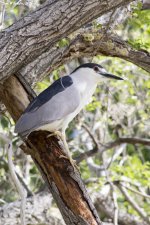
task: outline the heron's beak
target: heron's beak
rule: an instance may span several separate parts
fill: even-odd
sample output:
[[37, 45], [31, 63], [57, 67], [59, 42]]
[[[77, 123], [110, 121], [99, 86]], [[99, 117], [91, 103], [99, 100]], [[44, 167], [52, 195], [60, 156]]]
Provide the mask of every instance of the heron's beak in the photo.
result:
[[115, 75], [108, 73], [100, 73], [101, 75], [107, 78], [110, 78], [120, 80], [124, 80], [124, 79]]

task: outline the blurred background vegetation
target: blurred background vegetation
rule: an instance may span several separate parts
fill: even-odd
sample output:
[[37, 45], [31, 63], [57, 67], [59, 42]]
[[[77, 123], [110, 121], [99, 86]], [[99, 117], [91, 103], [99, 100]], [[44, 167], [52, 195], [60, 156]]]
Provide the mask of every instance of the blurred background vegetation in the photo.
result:
[[[67, 137], [70, 148], [74, 158], [78, 160], [82, 177], [85, 183], [91, 192], [102, 190], [105, 191], [108, 181], [113, 183], [117, 197], [117, 202], [120, 209], [130, 214], [138, 216], [138, 213], [120, 190], [119, 185], [125, 186], [128, 193], [144, 212], [150, 217], [150, 121], [150, 78], [148, 73], [134, 65], [121, 59], [98, 55], [91, 59], [77, 59], [67, 64], [60, 67], [42, 81], [37, 83], [34, 89], [37, 95], [46, 88], [55, 80], [73, 70], [82, 60], [95, 62], [101, 64], [110, 72], [124, 78], [124, 81], [110, 81], [99, 85], [92, 101], [74, 120], [67, 131]], [[0, 114], [0, 205], [17, 200], [18, 196], [10, 177], [7, 161], [6, 143], [3, 137], [4, 134], [12, 141], [13, 145], [14, 156], [13, 160], [15, 165], [17, 175], [23, 184], [28, 190], [28, 195], [39, 192], [46, 188], [37, 169], [29, 156], [25, 155], [19, 148], [21, 141], [18, 136], [14, 133], [14, 123], [7, 112]], [[114, 32], [136, 49], [143, 49], [150, 52], [150, 10], [141, 10], [141, 5], [139, 2], [138, 6], [133, 6], [133, 10], [131, 14], [124, 23], [116, 26]], [[33, 2], [24, 1], [20, 4], [15, 1], [5, 1], [5, 5], [0, 2], [1, 10], [1, 30], [10, 25], [23, 15], [34, 9], [37, 5], [39, 1], [31, 1]], [[145, 139], [149, 140], [149, 144], [140, 144], [133, 141], [132, 138]], [[132, 140], [126, 142], [113, 144], [121, 138], [129, 138]], [[93, 151], [91, 158], [86, 156], [83, 153]], [[58, 43], [59, 47], [67, 44], [64, 40]]]

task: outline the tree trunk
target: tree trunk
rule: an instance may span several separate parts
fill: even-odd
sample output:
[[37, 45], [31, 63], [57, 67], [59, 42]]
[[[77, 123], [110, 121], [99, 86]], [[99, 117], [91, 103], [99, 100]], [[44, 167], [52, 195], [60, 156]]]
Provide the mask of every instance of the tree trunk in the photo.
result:
[[[60, 210], [65, 221], [69, 225], [77, 224], [88, 225], [86, 224], [94, 225], [101, 224], [101, 222], [84, 186], [79, 173], [75, 168], [75, 170], [67, 159], [61, 157], [59, 156], [65, 155], [59, 141], [56, 137], [47, 137], [50, 132], [44, 131], [37, 131], [30, 134], [26, 143], [28, 147], [24, 148], [23, 147], [24, 151], [32, 156], [32, 158], [38, 167], [52, 194]], [[16, 122], [29, 103], [29, 95], [15, 76], [12, 76], [6, 80], [1, 88], [1, 99], [7, 108], [12, 117]]]

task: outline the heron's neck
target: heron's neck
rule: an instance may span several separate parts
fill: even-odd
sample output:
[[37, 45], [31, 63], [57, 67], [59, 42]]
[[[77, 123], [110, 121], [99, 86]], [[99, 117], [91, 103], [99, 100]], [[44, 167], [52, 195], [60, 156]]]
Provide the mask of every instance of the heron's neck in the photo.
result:
[[90, 96], [92, 96], [95, 90], [98, 83], [98, 80], [90, 74], [75, 72], [70, 75], [73, 80], [73, 82], [76, 87], [81, 94], [85, 95], [85, 93]]

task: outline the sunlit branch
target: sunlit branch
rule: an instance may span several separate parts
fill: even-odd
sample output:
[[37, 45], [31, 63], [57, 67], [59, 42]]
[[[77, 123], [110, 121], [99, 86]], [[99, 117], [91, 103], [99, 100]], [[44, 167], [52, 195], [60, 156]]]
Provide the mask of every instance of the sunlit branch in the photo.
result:
[[114, 181], [114, 183], [118, 183], [122, 186], [130, 191], [143, 197], [146, 198], [150, 199], [150, 196], [145, 193], [143, 193], [134, 189], [130, 187], [124, 183], [120, 181]]
[[117, 184], [117, 186], [126, 199], [134, 209], [135, 210], [136, 210], [139, 215], [149, 224], [150, 224], [150, 221], [143, 209], [141, 209], [135, 201], [128, 193], [125, 187], [119, 184]]
[[93, 149], [86, 152], [82, 153], [77, 157], [76, 156], [77, 163], [81, 163], [80, 162], [88, 157], [92, 157], [93, 156], [97, 153], [99, 152], [101, 153], [115, 147], [124, 143], [136, 145], [136, 144], [140, 144], [150, 146], [150, 141], [149, 139], [145, 139], [134, 137], [136, 138], [132, 137], [134, 138], [126, 137], [128, 138], [119, 138], [116, 140], [112, 142], [107, 142], [109, 143], [104, 144], [104, 146], [100, 148], [94, 147]]

